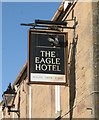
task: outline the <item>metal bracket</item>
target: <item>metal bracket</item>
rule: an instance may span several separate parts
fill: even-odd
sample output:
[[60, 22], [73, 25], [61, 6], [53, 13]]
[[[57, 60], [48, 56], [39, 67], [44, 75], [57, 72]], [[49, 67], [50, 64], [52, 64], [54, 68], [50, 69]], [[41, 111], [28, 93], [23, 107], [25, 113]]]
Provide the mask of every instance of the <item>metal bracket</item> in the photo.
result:
[[41, 20], [35, 20], [35, 23], [27, 23], [29, 24], [22, 23], [19, 25], [24, 26], [29, 26], [33, 27], [29, 29], [41, 29], [54, 30], [65, 29], [63, 28], [68, 29], [75, 29], [75, 28], [78, 23], [76, 20], [76, 16], [74, 19], [74, 23], [73, 27], [68, 27], [67, 24], [69, 23], [65, 22], [62, 22], [64, 21], [60, 22], [55, 21]]
[[8, 107], [8, 112], [10, 115], [10, 112], [14, 112], [18, 115], [18, 119], [20, 116], [20, 110], [19, 109], [17, 110], [11, 110], [11, 107]]
[[78, 20], [77, 22], [76, 17], [71, 18], [73, 19], [68, 19], [66, 20], [67, 22], [74, 21], [74, 23], [73, 27], [68, 27], [74, 29], [75, 29], [78, 23]]
[[78, 20], [77, 22], [76, 17], [74, 17], [74, 23], [73, 28], [75, 29], [78, 23]]

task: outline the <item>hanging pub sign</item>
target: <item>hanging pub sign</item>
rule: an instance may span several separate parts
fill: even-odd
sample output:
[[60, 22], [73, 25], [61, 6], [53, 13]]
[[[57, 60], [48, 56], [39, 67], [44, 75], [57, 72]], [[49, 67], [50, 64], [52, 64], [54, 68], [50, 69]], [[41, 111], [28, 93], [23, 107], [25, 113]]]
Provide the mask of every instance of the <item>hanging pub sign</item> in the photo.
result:
[[66, 84], [67, 78], [67, 44], [67, 33], [51, 31], [38, 30], [34, 30], [30, 29], [29, 32], [29, 47], [28, 64], [28, 75], [29, 83], [40, 84], [51, 84], [62, 85]]

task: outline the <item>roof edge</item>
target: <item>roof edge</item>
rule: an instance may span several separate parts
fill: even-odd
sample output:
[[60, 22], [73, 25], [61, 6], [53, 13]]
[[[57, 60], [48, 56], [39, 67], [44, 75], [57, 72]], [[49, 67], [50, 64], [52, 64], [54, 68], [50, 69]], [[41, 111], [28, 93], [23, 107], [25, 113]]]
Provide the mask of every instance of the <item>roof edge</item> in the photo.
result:
[[63, 0], [59, 7], [54, 15], [51, 20], [54, 21], [56, 21], [59, 16], [63, 10], [64, 8], [64, 1], [66, 0]]

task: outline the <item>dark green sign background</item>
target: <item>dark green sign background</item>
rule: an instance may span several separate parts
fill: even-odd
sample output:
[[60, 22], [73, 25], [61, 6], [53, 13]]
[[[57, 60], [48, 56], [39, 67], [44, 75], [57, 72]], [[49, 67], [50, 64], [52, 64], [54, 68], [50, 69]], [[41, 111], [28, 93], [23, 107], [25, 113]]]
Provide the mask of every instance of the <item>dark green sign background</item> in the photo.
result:
[[[64, 75], [65, 73], [65, 67], [66, 67], [65, 63], [66, 59], [65, 57], [66, 53], [65, 54], [66, 48], [66, 38], [65, 34], [61, 33], [47, 33], [41, 32], [43, 33], [37, 32], [31, 32], [30, 35], [29, 48], [30, 56], [29, 60], [30, 64], [30, 73], [36, 73], [53, 74], [60, 74]], [[59, 43], [60, 44], [56, 46], [52, 45], [52, 44], [49, 40], [49, 38], [53, 38], [53, 39], [58, 36]]]

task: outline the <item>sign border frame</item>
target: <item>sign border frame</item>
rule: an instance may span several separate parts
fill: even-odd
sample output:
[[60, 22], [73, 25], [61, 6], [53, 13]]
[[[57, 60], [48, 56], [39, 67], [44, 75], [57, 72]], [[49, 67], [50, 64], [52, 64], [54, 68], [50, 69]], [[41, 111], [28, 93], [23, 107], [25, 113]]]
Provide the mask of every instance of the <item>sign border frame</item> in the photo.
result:
[[[49, 30], [43, 30], [33, 29], [29, 29], [28, 32], [28, 56], [27, 67], [27, 71], [28, 83], [26, 84], [32, 84], [47, 85], [63, 85], [68, 86], [68, 33], [66, 32], [61, 31], [63, 32], [59, 31]], [[41, 81], [43, 82], [37, 81], [38, 82], [34, 81], [30, 81], [30, 38], [31, 32], [35, 32], [39, 33], [43, 32], [41, 33], [54, 33], [61, 34], [65, 34], [66, 38], [66, 47], [65, 51], [66, 49], [65, 54], [66, 58], [64, 59], [66, 60], [65, 63], [65, 82], [45, 82]]]

